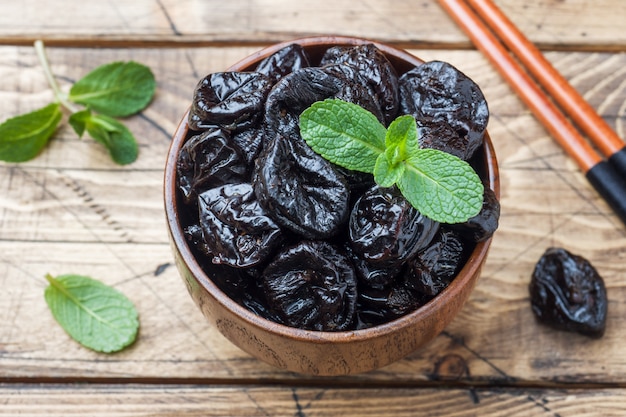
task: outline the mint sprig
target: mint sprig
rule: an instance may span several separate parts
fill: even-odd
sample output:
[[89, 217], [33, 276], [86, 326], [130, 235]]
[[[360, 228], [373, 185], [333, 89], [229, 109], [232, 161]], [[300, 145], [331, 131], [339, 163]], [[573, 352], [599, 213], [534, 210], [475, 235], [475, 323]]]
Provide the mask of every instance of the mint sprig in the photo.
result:
[[[86, 131], [92, 138], [106, 147], [115, 162], [122, 165], [134, 162], [138, 155], [138, 147], [135, 138], [128, 128], [115, 118], [130, 116], [144, 109], [153, 98], [156, 88], [155, 76], [147, 66], [134, 62], [115, 62], [98, 67], [76, 82], [71, 88], [68, 95], [62, 92], [50, 68], [45, 52], [43, 42], [35, 41], [35, 48], [47, 79], [55, 95], [55, 102], [35, 111], [8, 119], [0, 125], [0, 159], [9, 162], [24, 162], [32, 159], [40, 153], [54, 135], [62, 119], [61, 106], [70, 112], [69, 122], [80, 137]], [[85, 106], [77, 108], [77, 104]]]
[[415, 119], [409, 115], [400, 116], [386, 128], [370, 112], [355, 104], [336, 99], [328, 99], [313, 104], [300, 115], [300, 133], [309, 146], [324, 158], [345, 168], [373, 174], [375, 182], [382, 187], [390, 187], [396, 185], [406, 199], [423, 215], [442, 223], [462, 223], [478, 214], [482, 207], [484, 190], [482, 182], [472, 167], [466, 162], [451, 154], [433, 149], [423, 149], [419, 147], [418, 132]]

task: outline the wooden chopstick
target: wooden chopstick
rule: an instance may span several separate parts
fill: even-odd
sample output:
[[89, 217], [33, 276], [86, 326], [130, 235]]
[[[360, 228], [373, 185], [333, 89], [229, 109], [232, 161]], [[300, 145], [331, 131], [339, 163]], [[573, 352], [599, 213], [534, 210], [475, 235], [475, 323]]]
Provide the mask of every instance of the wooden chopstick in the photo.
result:
[[544, 56], [537, 47], [528, 40], [523, 34], [504, 14], [491, 0], [466, 0], [487, 25], [519, 60], [564, 111], [586, 135], [622, 176], [626, 178], [626, 144], [598, 114], [591, 106], [553, 66]]
[[522, 67], [509, 53], [505, 47], [467, 3], [462, 0], [439, 0], [440, 4], [466, 33], [477, 47], [484, 54], [553, 137], [566, 152], [578, 165], [592, 185], [611, 207], [625, 225], [626, 223], [626, 187], [617, 172], [589, 144], [567, 118], [545, 94]]

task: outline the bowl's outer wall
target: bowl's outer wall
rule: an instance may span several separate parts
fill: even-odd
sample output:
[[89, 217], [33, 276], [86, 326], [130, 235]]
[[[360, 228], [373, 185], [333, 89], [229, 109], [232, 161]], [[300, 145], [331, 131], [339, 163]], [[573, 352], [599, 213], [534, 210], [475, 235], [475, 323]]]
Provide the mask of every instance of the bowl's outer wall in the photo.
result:
[[[251, 355], [279, 368], [301, 373], [319, 375], [341, 375], [358, 373], [376, 369], [400, 359], [432, 340], [445, 328], [461, 309], [474, 287], [486, 258], [491, 239], [478, 244], [463, 269], [447, 288], [433, 300], [414, 312], [387, 324], [369, 329], [350, 332], [315, 332], [292, 328], [274, 323], [255, 315], [226, 296], [206, 275], [195, 259], [185, 240], [180, 224], [177, 205], [176, 174], [175, 169], [178, 152], [187, 135], [187, 112], [174, 136], [167, 159], [164, 182], [165, 207], [170, 239], [177, 266], [191, 296], [206, 318], [212, 322], [227, 339]], [[316, 37], [278, 44], [260, 51], [246, 58], [228, 69], [232, 71], [252, 70], [260, 60], [292, 42], [301, 43], [314, 58], [331, 45], [355, 45], [371, 42], [363, 39], [336, 37]], [[483, 156], [487, 166], [485, 182], [499, 196], [500, 189], [497, 162], [491, 142], [487, 134]], [[421, 60], [405, 52], [374, 42], [387, 56], [400, 72], [420, 64]]]

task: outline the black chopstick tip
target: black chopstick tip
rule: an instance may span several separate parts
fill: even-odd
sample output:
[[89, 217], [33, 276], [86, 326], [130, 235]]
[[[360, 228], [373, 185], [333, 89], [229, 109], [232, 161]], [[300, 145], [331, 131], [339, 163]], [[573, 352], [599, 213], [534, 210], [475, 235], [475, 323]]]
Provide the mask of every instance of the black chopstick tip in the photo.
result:
[[608, 204], [626, 226], [626, 183], [621, 175], [606, 161], [601, 161], [586, 172], [587, 179]]
[[621, 177], [623, 182], [626, 183], [626, 145], [625, 147], [611, 155], [608, 160], [609, 163], [613, 168]]

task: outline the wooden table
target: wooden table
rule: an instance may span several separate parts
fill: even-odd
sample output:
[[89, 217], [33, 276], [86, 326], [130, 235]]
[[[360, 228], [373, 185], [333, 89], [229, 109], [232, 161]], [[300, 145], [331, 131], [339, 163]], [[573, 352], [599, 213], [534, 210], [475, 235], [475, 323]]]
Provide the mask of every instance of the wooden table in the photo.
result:
[[[53, 70], [64, 89], [96, 66], [116, 60], [136, 60], [153, 68], [159, 87], [153, 103], [141, 114], [126, 121], [140, 143], [140, 158], [125, 168], [113, 164], [103, 149], [90, 139], [79, 139], [66, 122], [42, 155], [25, 164], [0, 164], [0, 416], [18, 415], [77, 416], [418, 416], [626, 416], [626, 229], [492, 67], [434, 1], [380, 0], [254, 1], [232, 0], [112, 0], [4, 1], [0, 15], [0, 120], [44, 106], [52, 97], [31, 43], [36, 39], [45, 40]], [[423, 58], [450, 61], [480, 84], [492, 109], [489, 130], [499, 158], [502, 187], [502, 219], [479, 283], [460, 315], [432, 343], [403, 360], [371, 373], [339, 378], [318, 378], [287, 373], [259, 362], [232, 345], [210, 326], [195, 307], [173, 264], [163, 216], [162, 191], [163, 164], [172, 133], [190, 101], [192, 89], [201, 76], [222, 69], [266, 44], [302, 36], [328, 33], [365, 37], [403, 47]], [[497, 0], [497, 4], [510, 16], [623, 138], [626, 130], [626, 3], [622, 0]], [[138, 307], [142, 327], [137, 343], [116, 355], [97, 354], [78, 345], [55, 323], [43, 299], [44, 274], [78, 273], [100, 279], [127, 294]], [[597, 340], [540, 326], [532, 317], [527, 286], [536, 261], [551, 246], [561, 246], [592, 261], [608, 287], [609, 309], [606, 335]]]

